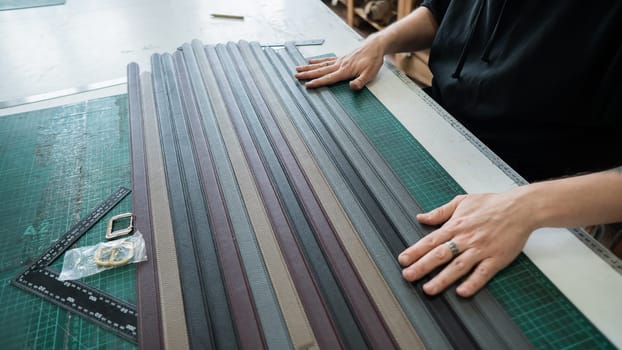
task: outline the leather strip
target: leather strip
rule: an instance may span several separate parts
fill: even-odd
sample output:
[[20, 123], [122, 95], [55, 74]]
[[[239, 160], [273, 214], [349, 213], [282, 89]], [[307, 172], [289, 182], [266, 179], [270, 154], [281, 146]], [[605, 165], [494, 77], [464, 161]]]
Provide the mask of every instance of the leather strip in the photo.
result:
[[310, 322], [315, 334], [322, 335], [316, 338], [320, 347], [330, 349], [344, 348], [339, 335], [336, 331], [334, 325], [315, 282], [293, 233], [289, 222], [286, 217], [278, 197], [260, 157], [246, 128], [241, 114], [252, 112], [238, 107], [233, 97], [232, 89], [228, 83], [213, 46], [206, 46], [205, 51], [211, 68], [220, 88], [240, 143], [243, 149], [247, 161], [254, 174], [254, 178], [273, 226], [286, 260], [290, 269], [299, 294], [308, 314]]
[[[254, 84], [251, 78], [251, 73], [241, 58], [235, 61], [246, 84], [247, 91], [252, 98], [255, 109], [259, 112], [266, 129], [270, 135], [274, 147], [277, 151], [299, 198], [303, 201], [309, 220], [312, 224], [320, 242], [344, 292], [348, 298], [357, 319], [372, 348], [389, 348], [395, 346], [392, 337], [361, 282], [351, 262], [344, 253], [332, 227], [309, 185], [305, 180], [305, 175], [300, 168], [286, 141], [279, 131], [279, 127], [268, 110], [269, 106], [275, 118], [288, 119], [287, 115], [276, 97], [271, 100], [271, 105], [267, 106], [263, 100], [257, 88], [247, 89]], [[223, 62], [232, 61], [223, 51]], [[236, 45], [229, 44], [230, 51], [235, 52]], [[262, 69], [258, 67], [253, 67], [253, 73], [258, 73]], [[265, 93], [271, 89], [262, 89]], [[252, 60], [247, 63], [252, 64]]]
[[[419, 238], [428, 233], [431, 229], [425, 229], [416, 221], [415, 214], [422, 211], [397, 177], [374, 147], [330, 92], [326, 89], [320, 89], [312, 92], [305, 91], [308, 98], [324, 104], [330, 111], [331, 118], [325, 113], [323, 120], [343, 149], [349, 151], [348, 156], [353, 162], [371, 189], [376, 189], [376, 196], [398, 227], [404, 238], [412, 238], [412, 232], [419, 232]], [[452, 291], [443, 292], [445, 298], [459, 318], [463, 320], [464, 325], [480, 345], [493, 348], [508, 347], [523, 348], [532, 346], [529, 341], [496, 301], [487, 291], [483, 290], [468, 301], [459, 297]], [[304, 58], [291, 43], [286, 46], [286, 50], [297, 63], [304, 63]], [[415, 240], [406, 240], [407, 245], [413, 244]]]
[[[246, 275], [230, 221], [228, 212], [222, 197], [220, 186], [202, 129], [199, 115], [181, 51], [176, 51], [173, 56], [176, 66], [177, 87], [172, 84], [180, 93], [180, 99], [184, 108], [185, 124], [182, 118], [178, 118], [177, 131], [192, 142], [199, 178], [202, 185], [200, 189], [207, 201], [206, 206], [217, 254], [223, 274], [223, 279], [230, 305], [231, 314], [238, 338], [238, 343], [242, 349], [261, 349], [266, 348], [265, 342]], [[170, 63], [173, 72], [172, 62]]]
[[193, 215], [206, 213], [197, 177], [186, 178], [184, 169], [194, 169], [194, 164], [188, 167], [183, 164], [194, 161], [187, 158], [193, 154], [187, 145], [183, 150], [179, 144], [173, 122], [175, 118], [182, 118], [180, 111], [174, 109], [169, 100], [169, 94], [176, 93], [168, 85], [161, 55], [152, 55], [153, 85], [160, 132], [172, 217], [181, 279], [183, 286], [184, 304], [190, 344], [192, 348], [212, 349], [219, 346], [237, 348], [237, 341], [234, 333], [224, 289], [207, 219], [205, 215]]
[[[162, 348], [161, 329], [162, 320], [159, 305], [157, 270], [156, 262], [154, 258], [155, 254], [151, 224], [151, 212], [149, 196], [147, 160], [145, 154], [145, 145], [143, 129], [143, 112], [141, 100], [139, 69], [138, 64], [132, 63], [127, 66], [128, 80], [128, 93], [130, 124], [131, 159], [132, 165], [132, 198], [135, 217], [135, 227], [143, 236], [148, 255], [151, 259], [136, 266], [137, 278], [136, 282], [137, 294], [138, 326], [138, 341], [140, 346], [151, 349], [157, 349]], [[158, 337], [149, 333], [157, 330]]]
[[[267, 237], [269, 232], [264, 227], [251, 225], [258, 213], [254, 208], [246, 207], [242, 199], [246, 192], [247, 183], [252, 182], [251, 177], [237, 176], [237, 183], [234, 171], [236, 166], [242, 166], [239, 161], [235, 159], [233, 149], [228, 152], [222, 138], [214, 113], [222, 114], [225, 108], [217, 87], [209, 90], [213, 100], [212, 107], [206, 90], [195, 54], [189, 44], [183, 44], [182, 51], [185, 63], [187, 67], [201, 117], [193, 127], [197, 130], [202, 130], [203, 137], [201, 149], [197, 148], [198, 153], [210, 152], [215, 166], [215, 173], [220, 183], [220, 189], [227, 205], [227, 210], [233, 214], [230, 218], [240, 250], [247, 275], [254, 276], [249, 281], [254, 296], [259, 318], [264, 330], [268, 330], [264, 334], [268, 348], [291, 348], [290, 338], [286, 329], [283, 318], [279, 310], [279, 306], [260, 252], [258, 245], [271, 240]], [[286, 284], [289, 276], [286, 270], [282, 269], [277, 272]], [[276, 251], [272, 256], [279, 255], [278, 246]], [[256, 237], [256, 232], [265, 233]], [[266, 259], [268, 263], [274, 261]], [[268, 268], [274, 266], [266, 264]], [[199, 54], [203, 49], [199, 48]]]
[[149, 257], [155, 260], [158, 274], [159, 304], [161, 310], [163, 347], [169, 349], [188, 349], [189, 345], [183, 303], [176, 251], [171, 220], [163, 161], [160, 147], [159, 132], [155, 112], [155, 102], [153, 98], [152, 86], [150, 73], [144, 71], [141, 75], [141, 87], [145, 149], [149, 175], [148, 180], [148, 187], [151, 205], [153, 242], [156, 253]]
[[[313, 151], [348, 215], [353, 218], [353, 223], [358, 229], [360, 235], [391, 288], [400, 302], [402, 308], [422, 339], [427, 345], [435, 348], [450, 347], [442, 331], [437, 324], [421, 298], [422, 292], [404, 283], [393, 251], [389, 250], [385, 244], [394, 249], [400, 249], [404, 245], [396, 235], [392, 223], [382, 222], [387, 220], [384, 212], [378, 207], [376, 199], [370, 195], [369, 191], [360, 179], [360, 175], [352, 167], [350, 163], [324, 126], [316, 112], [297, 87], [298, 84], [291, 80], [291, 75], [285, 68], [294, 66], [291, 61], [283, 65], [274, 53], [268, 52], [274, 64], [279, 70], [280, 77], [288, 86], [290, 93], [296, 96], [298, 107], [294, 106], [288, 107], [293, 116], [301, 113], [296, 111], [299, 107], [307, 117], [295, 118], [299, 129], [303, 130], [307, 142]], [[395, 236], [392, 241], [383, 242], [380, 238], [389, 236], [392, 232]], [[317, 134], [317, 140], [313, 135]]]

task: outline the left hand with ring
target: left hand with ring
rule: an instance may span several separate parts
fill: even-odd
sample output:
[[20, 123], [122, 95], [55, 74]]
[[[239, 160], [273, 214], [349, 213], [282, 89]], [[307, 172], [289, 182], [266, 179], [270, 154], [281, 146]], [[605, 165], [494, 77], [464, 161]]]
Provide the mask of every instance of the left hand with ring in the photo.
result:
[[524, 247], [531, 232], [537, 228], [536, 223], [530, 223], [531, 214], [529, 206], [521, 205], [516, 191], [497, 194], [477, 194], [457, 196], [450, 202], [427, 213], [419, 214], [416, 218], [423, 224], [442, 226], [402, 252], [397, 259], [404, 268], [402, 272], [404, 279], [411, 282], [422, 278], [438, 267], [447, 264], [441, 271], [423, 286], [424, 293], [431, 295], [438, 294], [464, 275], [470, 274], [456, 289], [457, 294], [463, 297], [471, 296], [484, 286], [494, 275], [514, 260]]

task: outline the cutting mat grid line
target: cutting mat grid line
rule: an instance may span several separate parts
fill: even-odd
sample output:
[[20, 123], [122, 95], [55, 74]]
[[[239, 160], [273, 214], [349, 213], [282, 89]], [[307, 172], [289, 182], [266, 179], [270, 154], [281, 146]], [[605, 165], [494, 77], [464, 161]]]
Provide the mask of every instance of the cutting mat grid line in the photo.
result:
[[[522, 252], [513, 263], [494, 278], [488, 285], [488, 289], [537, 348], [573, 348], [587, 346], [597, 348], [615, 348], [608, 340], [546, 277]], [[378, 150], [424, 210], [428, 211], [447, 202], [457, 195], [465, 192], [446, 171], [368, 89], [353, 93], [347, 83], [341, 83], [329, 88]]]
[[[0, 118], [0, 233], [0, 299], [3, 305], [0, 309], [0, 337], [3, 349], [92, 349], [99, 348], [132, 349], [136, 346], [111, 333], [40, 298], [9, 285], [9, 280], [16, 276], [83, 216], [120, 186], [130, 187], [129, 130], [127, 107], [127, 96], [123, 94], [64, 106], [22, 113]], [[83, 279], [88, 284], [129, 302], [135, 303], [135, 266], [129, 265]], [[77, 246], [91, 245], [104, 240], [107, 219], [113, 215], [131, 210], [131, 198], [127, 197], [86, 234]], [[58, 271], [62, 268], [62, 257], [51, 266]]]

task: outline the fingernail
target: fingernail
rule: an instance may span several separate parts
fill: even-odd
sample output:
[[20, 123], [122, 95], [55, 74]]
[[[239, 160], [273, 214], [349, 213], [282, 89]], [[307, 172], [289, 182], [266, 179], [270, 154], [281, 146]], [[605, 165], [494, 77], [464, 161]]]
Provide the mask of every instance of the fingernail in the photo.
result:
[[413, 281], [415, 277], [415, 272], [409, 269], [404, 269], [402, 272], [403, 278], [409, 281]]
[[423, 287], [423, 288], [426, 293], [431, 295], [436, 293], [436, 288], [435, 284], [431, 283], [426, 283]]
[[470, 295], [470, 289], [469, 287], [464, 285], [459, 285], [456, 290], [457, 294], [461, 296], [466, 297]]
[[400, 254], [398, 257], [398, 261], [401, 265], [405, 265], [409, 263], [410, 259], [409, 255], [407, 254]]

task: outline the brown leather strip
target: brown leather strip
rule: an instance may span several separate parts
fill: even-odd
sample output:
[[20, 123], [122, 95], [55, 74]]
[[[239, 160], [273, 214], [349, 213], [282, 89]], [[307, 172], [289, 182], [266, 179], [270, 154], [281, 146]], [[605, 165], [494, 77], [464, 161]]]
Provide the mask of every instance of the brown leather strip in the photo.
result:
[[176, 251], [175, 246], [162, 156], [160, 148], [159, 129], [157, 124], [154, 99], [152, 89], [151, 74], [145, 71], [141, 76], [141, 84], [143, 115], [144, 136], [146, 156], [149, 171], [148, 184], [153, 214], [152, 219], [153, 242], [155, 249], [154, 259], [158, 268], [158, 281], [162, 319], [163, 341], [164, 348], [181, 350], [189, 348], [188, 338], [181, 288]]
[[[252, 54], [246, 56], [247, 61], [243, 61], [235, 45], [229, 44], [229, 49], [233, 56], [238, 56], [235, 62], [240, 72], [240, 76], [244, 77], [249, 95], [253, 98], [254, 106], [263, 121], [265, 130], [269, 133], [274, 147], [279, 155], [280, 159], [297, 194], [304, 204], [304, 208], [308, 218], [345, 294], [362, 329], [369, 342], [371, 348], [386, 349], [397, 347], [392, 337], [379, 313], [367, 292], [350, 260], [344, 252], [343, 248], [333, 228], [314, 193], [306, 179], [309, 174], [304, 174], [281, 131], [274, 119], [278, 119], [282, 124], [289, 123], [291, 127], [283, 129], [292, 132], [291, 123], [288, 116], [278, 98], [269, 87], [265, 76], [261, 74], [262, 70], [253, 60]], [[266, 98], [262, 98], [253, 80], [251, 77], [262, 85], [261, 91]], [[288, 138], [299, 138], [291, 142], [301, 142], [298, 134], [289, 134]], [[248, 44], [241, 42], [240, 46], [248, 48]], [[318, 171], [318, 168], [308, 168], [309, 171]], [[305, 157], [311, 155], [307, 153], [299, 155]], [[227, 58], [222, 61], [231, 60]]]
[[204, 196], [208, 199], [207, 206], [213, 235], [227, 293], [230, 303], [231, 312], [240, 347], [244, 349], [259, 349], [266, 348], [265, 342], [248, 283], [246, 274], [242, 265], [241, 258], [229, 220], [229, 214], [226, 209], [222, 196], [218, 179], [214, 170], [214, 165], [203, 132], [192, 90], [181, 52], [177, 51], [174, 55], [178, 84], [177, 88], [180, 92], [181, 99], [184, 107], [188, 130], [188, 136], [192, 139]]
[[[293, 277], [298, 292], [307, 312], [311, 324], [320, 347], [327, 349], [334, 349], [343, 348], [343, 343], [336, 329], [303, 255], [282, 207], [280, 201], [261, 158], [243, 121], [241, 111], [233, 97], [233, 93], [215, 51], [215, 47], [207, 46], [205, 52], [210, 63], [203, 71], [205, 79], [217, 80], [227, 107], [230, 117], [247, 160], [253, 172], [255, 181], [260, 193], [276, 234], [278, 240]], [[221, 115], [217, 114], [220, 123], [227, 123]], [[250, 112], [244, 109], [245, 113]]]
[[[253, 228], [269, 274], [288, 330], [291, 337], [292, 344], [295, 349], [311, 349], [317, 347], [317, 342], [298, 294], [282, 253], [280, 249], [258, 190], [253, 180], [253, 176], [246, 161], [241, 147], [235, 136], [232, 125], [225, 118], [221, 127], [223, 136], [232, 135], [224, 139], [235, 175]], [[200, 42], [194, 41], [192, 47], [186, 43], [182, 48], [184, 54], [194, 55], [195, 51], [202, 52], [204, 48]], [[227, 114], [224, 104], [214, 103], [213, 108], [217, 114]], [[216, 101], [220, 100], [219, 92], [211, 89], [211, 94]]]
[[156, 262], [154, 258], [156, 254], [154, 246], [151, 224], [151, 215], [148, 182], [148, 172], [145, 148], [143, 122], [143, 112], [140, 87], [139, 68], [137, 64], [132, 63], [127, 66], [128, 76], [128, 92], [130, 123], [130, 135], [132, 170], [133, 210], [135, 217], [135, 229], [140, 231], [145, 241], [145, 247], [147, 251], [148, 260], [136, 266], [137, 275], [136, 279], [138, 322], [138, 344], [145, 349], [159, 349], [163, 347], [161, 326], [162, 322], [159, 300]]

